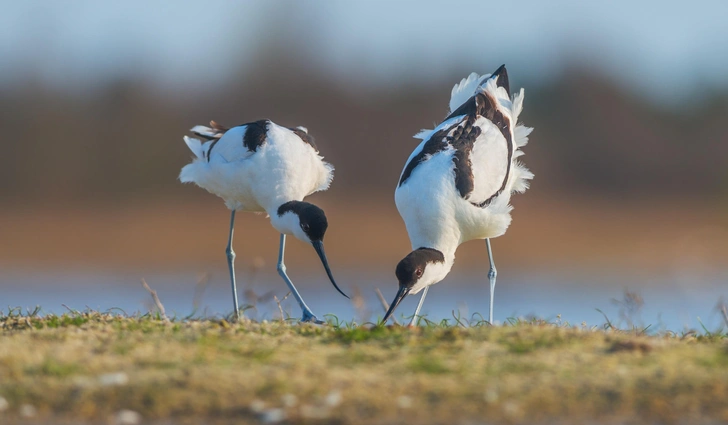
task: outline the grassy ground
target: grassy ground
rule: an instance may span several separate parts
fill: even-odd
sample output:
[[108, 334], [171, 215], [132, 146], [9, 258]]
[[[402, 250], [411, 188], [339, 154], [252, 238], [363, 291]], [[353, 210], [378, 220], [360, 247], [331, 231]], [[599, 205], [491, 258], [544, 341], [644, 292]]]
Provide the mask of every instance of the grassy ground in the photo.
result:
[[515, 322], [493, 328], [481, 322], [467, 328], [457, 324], [424, 326], [416, 329], [331, 324], [327, 326], [249, 322], [233, 323], [220, 319], [167, 322], [150, 316], [128, 317], [92, 312], [74, 312], [61, 316], [0, 314], [0, 423], [118, 423], [322, 423], [379, 424], [408, 423], [426, 424], [517, 423], [728, 423], [728, 338], [723, 334], [654, 335], [536, 322]]

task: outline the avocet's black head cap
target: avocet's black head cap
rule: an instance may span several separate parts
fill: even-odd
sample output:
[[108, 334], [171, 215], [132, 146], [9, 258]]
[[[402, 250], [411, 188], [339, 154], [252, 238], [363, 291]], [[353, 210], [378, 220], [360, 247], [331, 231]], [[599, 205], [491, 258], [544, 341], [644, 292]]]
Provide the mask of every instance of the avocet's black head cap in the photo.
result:
[[281, 205], [278, 209], [278, 215], [281, 216], [288, 212], [292, 212], [298, 216], [301, 228], [312, 242], [319, 241], [323, 241], [328, 225], [327, 219], [323, 210], [315, 205], [307, 202], [291, 201]]
[[349, 298], [337, 285], [333, 276], [324, 250], [323, 239], [328, 226], [327, 219], [323, 210], [315, 205], [306, 202], [296, 201], [290, 201], [280, 206], [277, 210], [279, 217], [289, 212], [296, 214], [299, 219], [301, 229], [308, 238], [316, 251], [322, 263], [331, 282], [338, 292], [347, 298]]
[[437, 250], [429, 248], [420, 248], [410, 253], [398, 263], [395, 273], [399, 284], [399, 289], [382, 322], [385, 323], [399, 304], [409, 293], [425, 272], [427, 265], [433, 263], [442, 263], [445, 261], [443, 253]]
[[400, 287], [405, 287], [411, 289], [423, 275], [427, 264], [437, 262], [444, 263], [444, 255], [440, 251], [429, 248], [420, 248], [410, 253], [398, 263], [395, 273], [399, 282]]

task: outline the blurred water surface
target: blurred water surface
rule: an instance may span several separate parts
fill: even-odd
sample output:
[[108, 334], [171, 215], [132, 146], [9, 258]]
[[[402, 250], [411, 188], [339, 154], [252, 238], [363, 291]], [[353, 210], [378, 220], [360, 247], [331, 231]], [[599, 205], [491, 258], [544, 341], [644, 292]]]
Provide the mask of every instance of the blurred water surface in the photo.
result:
[[[572, 324], [603, 325], [606, 319], [597, 309], [602, 310], [613, 323], [626, 327], [633, 325], [656, 330], [682, 331], [688, 329], [717, 329], [724, 321], [715, 308], [721, 298], [728, 296], [728, 269], [707, 274], [662, 275], [602, 270], [560, 272], [555, 270], [516, 271], [500, 269], [496, 291], [495, 321], [503, 322], [510, 318], [534, 316], [556, 322], [560, 321]], [[89, 308], [102, 311], [110, 310], [129, 314], [154, 310], [151, 297], [140, 284], [141, 274], [130, 272], [109, 272], [80, 270], [59, 272], [36, 272], [25, 270], [3, 270], [0, 274], [0, 307], [21, 307], [24, 311], [41, 305], [43, 313], [66, 313], [67, 309], [82, 310]], [[374, 321], [384, 313], [374, 289], [380, 289], [389, 303], [397, 288], [393, 274], [357, 272], [339, 273], [337, 280], [354, 301], [349, 301], [337, 294], [322, 274], [292, 272], [289, 268], [289, 274], [309, 306], [320, 318], [333, 313], [339, 320]], [[229, 280], [221, 273], [206, 280], [192, 273], [147, 273], [143, 277], [158, 294], [169, 315], [181, 318], [194, 314], [198, 317], [224, 316], [232, 312]], [[478, 314], [487, 317], [488, 287], [485, 274], [453, 271], [446, 280], [432, 287], [421, 312], [430, 320], [448, 319], [454, 324], [453, 313], [464, 319], [482, 319]], [[261, 273], [250, 280], [250, 276], [240, 275], [238, 289], [242, 304], [257, 304], [245, 314], [258, 320], [281, 318], [273, 295], [282, 300], [288, 290], [277, 274]], [[406, 298], [398, 309], [398, 317], [411, 315], [420, 294]], [[286, 315], [297, 318], [301, 311], [290, 296], [281, 304]], [[627, 289], [645, 302], [641, 307], [624, 294]]]

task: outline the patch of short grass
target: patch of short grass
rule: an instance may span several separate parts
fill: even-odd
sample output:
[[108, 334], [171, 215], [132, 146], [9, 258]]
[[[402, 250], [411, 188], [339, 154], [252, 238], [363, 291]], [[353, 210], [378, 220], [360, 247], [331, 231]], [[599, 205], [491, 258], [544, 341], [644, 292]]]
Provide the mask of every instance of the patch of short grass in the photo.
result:
[[426, 354], [420, 354], [410, 360], [408, 365], [410, 370], [414, 372], [420, 372], [428, 374], [441, 374], [450, 373], [451, 369], [446, 366], [442, 358], [434, 356], [429, 356]]
[[21, 422], [20, 405], [31, 404], [39, 411], [39, 422], [107, 423], [119, 409], [138, 411], [146, 421], [166, 420], [181, 424], [235, 420], [240, 423], [257, 423], [270, 412], [284, 412], [287, 422], [395, 423], [405, 415], [410, 422], [423, 424], [477, 422], [486, 417], [494, 423], [607, 423], [636, 422], [653, 423], [719, 423], [728, 421], [728, 339], [722, 331], [648, 334], [643, 329], [619, 330], [612, 326], [588, 327], [532, 320], [513, 320], [502, 326], [491, 326], [481, 320], [469, 321], [461, 318], [436, 323], [424, 321], [418, 328], [337, 322], [319, 326], [289, 322], [236, 322], [225, 319], [178, 319], [168, 322], [151, 315], [128, 316], [114, 312], [70, 311], [66, 314], [42, 316], [36, 311], [0, 313], [0, 395], [10, 406], [0, 417], [1, 424]]
[[61, 378], [73, 375], [75, 373], [81, 368], [77, 363], [68, 363], [60, 362], [52, 357], [50, 357], [45, 359], [39, 364], [29, 367], [25, 371], [27, 375], [43, 375]]

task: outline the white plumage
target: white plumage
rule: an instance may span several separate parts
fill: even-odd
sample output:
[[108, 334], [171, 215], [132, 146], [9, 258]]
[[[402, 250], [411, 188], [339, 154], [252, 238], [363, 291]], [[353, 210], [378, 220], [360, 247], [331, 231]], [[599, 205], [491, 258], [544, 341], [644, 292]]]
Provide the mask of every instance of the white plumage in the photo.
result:
[[[525, 191], [533, 175], [516, 159], [523, 154], [520, 148], [526, 145], [531, 129], [517, 123], [523, 106], [524, 90], [510, 98], [507, 72], [503, 66], [493, 74], [481, 76], [473, 73], [452, 88], [449, 117], [434, 129], [420, 131], [415, 137], [423, 140], [407, 160], [395, 193], [396, 206], [405, 223], [413, 250], [397, 267], [400, 289], [386, 316], [385, 321], [404, 296], [417, 293], [442, 280], [449, 272], [454, 262], [456, 249], [462, 243], [476, 239], [486, 239], [491, 257], [489, 238], [503, 236], [511, 222], [509, 201], [512, 193]], [[491, 310], [490, 319], [492, 323], [492, 296], [495, 283], [495, 268], [491, 261]], [[413, 322], [424, 300], [425, 292], [413, 318]]]
[[[305, 197], [315, 192], [327, 190], [333, 179], [333, 166], [323, 160], [314, 147], [304, 141], [291, 129], [269, 122], [266, 141], [253, 152], [244, 146], [243, 140], [249, 125], [243, 125], [229, 129], [221, 135], [211, 128], [203, 126], [196, 126], [190, 131], [215, 138], [204, 142], [198, 139], [185, 136], [184, 140], [195, 156], [193, 162], [185, 166], [180, 173], [180, 180], [184, 183], [193, 183], [222, 198], [229, 209], [254, 212], [267, 212], [271, 217], [282, 203], [293, 200], [301, 201]], [[284, 233], [284, 229], [276, 229]]]
[[208, 126], [195, 126], [190, 130], [205, 140], [184, 136], [185, 142], [195, 156], [192, 162], [182, 168], [179, 178], [183, 183], [193, 183], [222, 198], [231, 211], [230, 236], [227, 249], [235, 311], [238, 315], [238, 306], [232, 245], [235, 211], [264, 212], [269, 215], [272, 226], [281, 233], [278, 267], [279, 272], [303, 310], [303, 321], [319, 321], [305, 303], [286, 273], [284, 254], [286, 235], [291, 235], [313, 246], [318, 254], [332, 283], [340, 293], [346, 296], [337, 286], [330, 270], [323, 246], [323, 240], [328, 224], [323, 210], [302, 200], [310, 194], [328, 189], [333, 177], [333, 167], [320, 156], [313, 140], [305, 127], [287, 128], [266, 119], [227, 129], [214, 122]]

